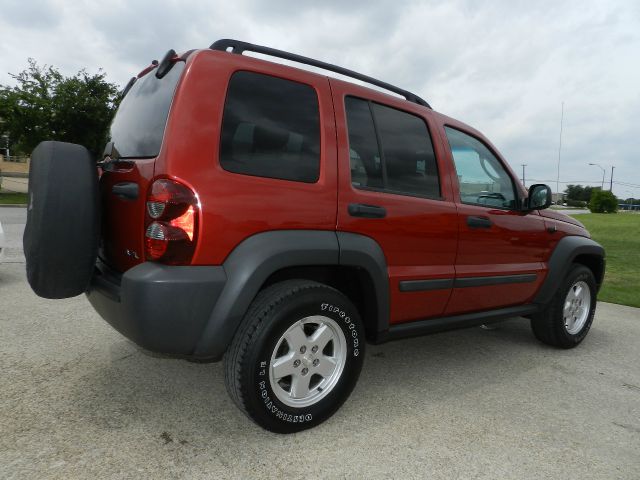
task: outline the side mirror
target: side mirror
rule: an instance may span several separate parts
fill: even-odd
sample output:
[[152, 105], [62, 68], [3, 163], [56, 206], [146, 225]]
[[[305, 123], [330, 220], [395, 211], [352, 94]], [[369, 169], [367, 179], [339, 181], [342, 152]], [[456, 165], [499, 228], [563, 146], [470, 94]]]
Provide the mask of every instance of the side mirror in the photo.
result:
[[539, 210], [548, 208], [552, 203], [552, 192], [550, 186], [543, 184], [534, 184], [529, 189], [528, 199], [526, 201], [526, 206], [525, 210]]

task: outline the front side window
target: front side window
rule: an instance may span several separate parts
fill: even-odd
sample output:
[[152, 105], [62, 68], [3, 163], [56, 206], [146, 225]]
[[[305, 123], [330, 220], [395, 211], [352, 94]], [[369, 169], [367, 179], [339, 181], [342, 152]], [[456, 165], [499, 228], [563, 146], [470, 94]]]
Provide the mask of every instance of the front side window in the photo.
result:
[[345, 104], [349, 134], [351, 176], [352, 184], [357, 188], [381, 189], [393, 193], [438, 198], [440, 194], [437, 168], [434, 151], [426, 124], [420, 117], [390, 107], [353, 97], [346, 97]]
[[240, 71], [231, 77], [224, 109], [220, 153], [220, 165], [227, 171], [248, 175], [312, 183], [318, 181], [320, 160], [320, 126], [318, 100], [315, 91], [311, 86], [262, 74]]
[[500, 162], [483, 143], [473, 137], [453, 128], [445, 127], [446, 133], [456, 168], [460, 192], [461, 203], [511, 209], [516, 207], [516, 200], [513, 181], [510, 176]]

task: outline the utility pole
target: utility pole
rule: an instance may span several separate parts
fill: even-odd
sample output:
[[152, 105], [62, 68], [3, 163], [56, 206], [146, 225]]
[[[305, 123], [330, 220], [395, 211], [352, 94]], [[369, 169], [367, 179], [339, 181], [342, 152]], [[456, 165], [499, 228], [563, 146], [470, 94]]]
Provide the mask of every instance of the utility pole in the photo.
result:
[[615, 167], [613, 165], [611, 168], [610, 186], [610, 192], [612, 192], [613, 176], [613, 172]]
[[560, 165], [561, 161], [562, 132], [563, 128], [563, 118], [564, 106], [564, 102], [562, 102], [561, 111], [560, 133], [559, 140], [558, 162], [557, 167], [556, 193], [559, 195], [560, 194], [559, 189]]
[[522, 166], [522, 181], [524, 186], [526, 187], [525, 174], [525, 167], [528, 165], [526, 164], [521, 164]]

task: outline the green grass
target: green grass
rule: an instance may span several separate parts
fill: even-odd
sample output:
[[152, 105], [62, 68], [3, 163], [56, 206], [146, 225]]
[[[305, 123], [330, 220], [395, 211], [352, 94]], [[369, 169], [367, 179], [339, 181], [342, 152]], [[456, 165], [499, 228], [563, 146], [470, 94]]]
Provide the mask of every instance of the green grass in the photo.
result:
[[13, 204], [27, 204], [27, 193], [0, 192], [0, 205]]
[[591, 234], [593, 239], [601, 244], [606, 249], [606, 272], [603, 286], [598, 296], [599, 300], [636, 307], [640, 307], [640, 214], [626, 213], [618, 213], [616, 214], [586, 214], [576, 215], [575, 218], [584, 224]]

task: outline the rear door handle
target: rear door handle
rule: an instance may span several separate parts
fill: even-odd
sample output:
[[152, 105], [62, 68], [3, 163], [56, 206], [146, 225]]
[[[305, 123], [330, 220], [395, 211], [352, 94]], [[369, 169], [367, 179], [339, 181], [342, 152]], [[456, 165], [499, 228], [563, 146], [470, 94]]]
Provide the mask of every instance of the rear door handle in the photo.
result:
[[492, 224], [491, 220], [486, 217], [472, 216], [467, 216], [467, 225], [471, 228], [491, 228]]
[[352, 203], [348, 205], [348, 214], [354, 217], [375, 218], [382, 218], [386, 217], [386, 209], [382, 207], [378, 206]]

